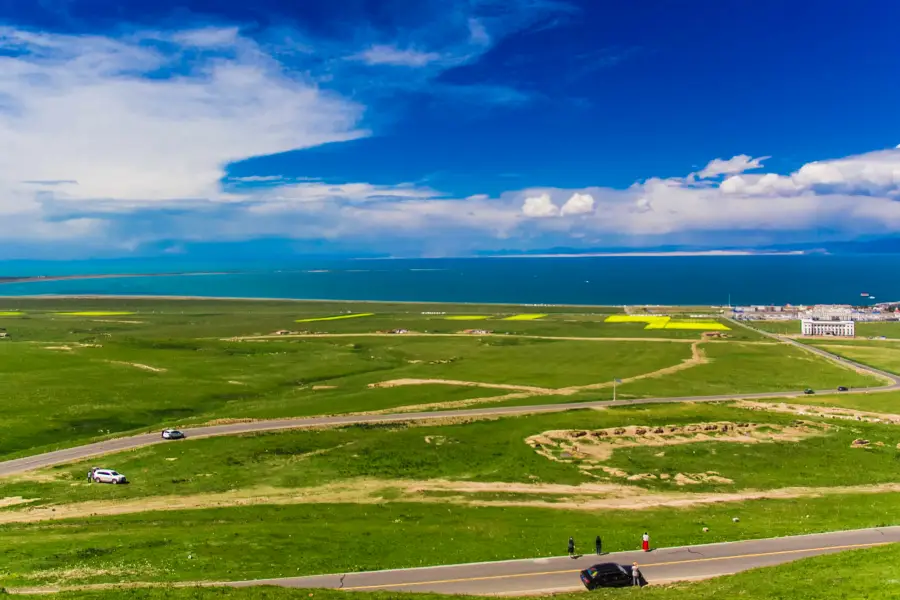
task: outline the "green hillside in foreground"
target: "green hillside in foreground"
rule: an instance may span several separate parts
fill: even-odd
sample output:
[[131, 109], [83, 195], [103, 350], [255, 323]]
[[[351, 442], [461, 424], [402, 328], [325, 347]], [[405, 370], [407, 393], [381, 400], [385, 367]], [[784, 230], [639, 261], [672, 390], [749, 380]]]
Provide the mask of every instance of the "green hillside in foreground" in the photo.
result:
[[[630, 589], [598, 590], [590, 593], [591, 598], [641, 599], [646, 600], [726, 600], [846, 600], [850, 599], [893, 600], [900, 594], [900, 544], [885, 547], [847, 552], [834, 555], [815, 557], [779, 566], [759, 569], [707, 581]], [[338, 590], [306, 590], [266, 587], [233, 589], [223, 588], [166, 588], [153, 589], [112, 589], [88, 592], [68, 592], [53, 596], [57, 600], [301, 600], [348, 600], [448, 600], [454, 597], [431, 594], [413, 594], [393, 592], [364, 593], [355, 591], [352, 596]], [[553, 595], [554, 600], [573, 600], [587, 597], [585, 592]]]

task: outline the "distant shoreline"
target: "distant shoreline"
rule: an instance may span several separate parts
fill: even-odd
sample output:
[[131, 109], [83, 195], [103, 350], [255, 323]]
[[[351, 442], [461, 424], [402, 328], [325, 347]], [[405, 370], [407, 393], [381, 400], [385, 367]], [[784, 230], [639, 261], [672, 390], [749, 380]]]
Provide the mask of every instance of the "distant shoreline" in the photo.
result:
[[[508, 303], [488, 302], [389, 300], [361, 300], [355, 299], [247, 297], [170, 295], [151, 295], [93, 294], [83, 295], [61, 294], [0, 296], [0, 300], [105, 300], [160, 300], [183, 301], [236, 301], [259, 302], [331, 303], [431, 305], [498, 306], [542, 308], [624, 308], [625, 305], [609, 304], [530, 303]], [[641, 304], [637, 305], [626, 305], [636, 308], [672, 308], [723, 309], [727, 307], [700, 305], [688, 305]]]
[[83, 280], [92, 279], [129, 278], [156, 277], [200, 276], [211, 275], [226, 275], [231, 273], [225, 272], [175, 272], [171, 273], [133, 273], [111, 274], [91, 274], [48, 276], [34, 276], [8, 277], [0, 276], [0, 285], [4, 284], [21, 283], [30, 283], [48, 281]]

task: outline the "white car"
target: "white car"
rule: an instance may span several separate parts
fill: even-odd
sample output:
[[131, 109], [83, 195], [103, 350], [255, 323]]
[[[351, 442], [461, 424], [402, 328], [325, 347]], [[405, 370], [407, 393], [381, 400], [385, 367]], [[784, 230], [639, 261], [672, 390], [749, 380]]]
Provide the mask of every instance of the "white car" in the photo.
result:
[[186, 436], [182, 432], [174, 429], [164, 429], [161, 435], [162, 439], [174, 440], [178, 439], [182, 439]]
[[110, 469], [96, 469], [93, 473], [93, 481], [96, 483], [100, 483], [123, 484], [127, 482], [126, 477], [122, 474]]

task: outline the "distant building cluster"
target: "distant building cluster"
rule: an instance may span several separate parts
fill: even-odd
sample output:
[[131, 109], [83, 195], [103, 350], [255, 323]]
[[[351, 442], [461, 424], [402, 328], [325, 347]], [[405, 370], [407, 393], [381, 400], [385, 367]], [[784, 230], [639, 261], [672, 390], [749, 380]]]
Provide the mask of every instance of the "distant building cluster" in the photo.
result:
[[900, 320], [900, 303], [886, 303], [870, 306], [853, 306], [849, 304], [831, 305], [757, 305], [732, 307], [732, 316], [738, 320], [799, 320], [822, 321], [851, 321], [855, 322], [866, 321], [895, 321]]
[[800, 319], [802, 336], [822, 336], [855, 337], [856, 322], [896, 321], [900, 320], [900, 303], [893, 302], [867, 306], [853, 306], [848, 304], [832, 305], [815, 305], [811, 306], [801, 305], [760, 305], [736, 307], [732, 308], [732, 314], [735, 319], [748, 321], [757, 320], [783, 321]]

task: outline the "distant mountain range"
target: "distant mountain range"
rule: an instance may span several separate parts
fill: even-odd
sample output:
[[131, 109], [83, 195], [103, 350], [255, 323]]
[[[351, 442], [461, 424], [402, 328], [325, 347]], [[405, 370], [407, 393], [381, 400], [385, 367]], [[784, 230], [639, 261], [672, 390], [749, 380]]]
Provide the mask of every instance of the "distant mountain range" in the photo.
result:
[[496, 251], [481, 252], [476, 255], [486, 257], [519, 256], [638, 255], [657, 254], [662, 255], [707, 254], [711, 255], [722, 254], [738, 254], [761, 255], [786, 254], [900, 254], [900, 237], [865, 240], [821, 243], [786, 244], [752, 247], [740, 246], [711, 248], [707, 246], [669, 245], [639, 248], [631, 247], [581, 248], [562, 247], [528, 250], [516, 250], [512, 249]]

